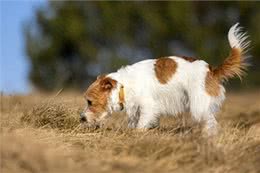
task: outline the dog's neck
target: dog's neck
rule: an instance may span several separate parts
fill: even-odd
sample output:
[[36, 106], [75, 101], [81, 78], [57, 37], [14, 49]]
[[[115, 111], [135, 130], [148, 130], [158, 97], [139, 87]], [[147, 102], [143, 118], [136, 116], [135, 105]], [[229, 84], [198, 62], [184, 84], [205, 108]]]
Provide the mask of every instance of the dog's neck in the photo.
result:
[[121, 83], [120, 82], [118, 79], [114, 78], [113, 79], [117, 81], [117, 85], [116, 88], [113, 89], [110, 96], [108, 103], [108, 108], [109, 106], [110, 113], [116, 112], [120, 112], [124, 111], [126, 106], [125, 107], [126, 103], [126, 97], [125, 88], [123, 84]]
[[[110, 110], [112, 110], [114, 112], [126, 112], [130, 111], [136, 107], [136, 105], [134, 105], [132, 101], [136, 96], [136, 91], [134, 90], [135, 86], [134, 87], [135, 82], [135, 78], [132, 73], [132, 66], [130, 65], [126, 67], [120, 69], [116, 72], [111, 73], [106, 76], [110, 77], [117, 81], [117, 87], [112, 91], [110, 99]], [[122, 111], [120, 104], [118, 103], [123, 103], [123, 109]], [[120, 88], [121, 90], [121, 94], [120, 93]], [[118, 99], [121, 97], [121, 102], [120, 99]], [[123, 86], [123, 88], [120, 87]], [[121, 95], [121, 96], [120, 97], [118, 96]]]

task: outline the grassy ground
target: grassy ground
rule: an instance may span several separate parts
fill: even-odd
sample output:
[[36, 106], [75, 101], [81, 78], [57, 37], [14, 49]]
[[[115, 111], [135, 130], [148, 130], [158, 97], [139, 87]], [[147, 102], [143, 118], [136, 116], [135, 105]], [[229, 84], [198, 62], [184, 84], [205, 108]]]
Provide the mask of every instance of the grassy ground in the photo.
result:
[[80, 95], [74, 94], [61, 94], [56, 97], [37, 94], [25, 96], [1, 96], [1, 171], [6, 173], [13, 172], [42, 172], [46, 173], [53, 172], [91, 172], [95, 173], [104, 172], [138, 172], [142, 173], [151, 172], [177, 172], [184, 173], [203, 172], [207, 173], [211, 172], [222, 173], [226, 172], [237, 173], [260, 173], [260, 92], [249, 93], [229, 94], [221, 112], [218, 117], [221, 129], [220, 134], [210, 139], [202, 137], [200, 125], [192, 122], [188, 115], [183, 116], [181, 115], [175, 118], [162, 117], [160, 128], [144, 132], [140, 132], [126, 128], [126, 119], [124, 115], [115, 115], [107, 124], [103, 129], [84, 129], [79, 125], [78, 118], [78, 114], [85, 103], [83, 99]]

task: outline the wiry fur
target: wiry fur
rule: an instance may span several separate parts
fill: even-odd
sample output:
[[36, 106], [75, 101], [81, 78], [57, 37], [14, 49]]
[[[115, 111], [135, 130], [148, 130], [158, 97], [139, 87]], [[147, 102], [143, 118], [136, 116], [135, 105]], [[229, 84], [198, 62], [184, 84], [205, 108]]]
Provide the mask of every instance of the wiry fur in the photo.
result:
[[237, 76], [241, 79], [243, 75], [244, 75], [246, 70], [249, 65], [248, 60], [247, 62], [248, 56], [245, 55], [247, 51], [250, 43], [251, 42], [247, 40], [248, 36], [247, 37], [246, 33], [242, 33], [241, 30], [242, 28], [238, 26], [238, 22], [237, 24], [230, 28], [228, 35], [229, 43], [231, 47], [232, 48], [229, 56], [224, 62], [221, 66], [217, 67], [213, 72], [216, 77], [221, 80], [223, 79], [226, 80], [235, 76]]
[[[243, 71], [248, 65], [245, 61], [244, 53], [248, 45], [245, 35], [240, 33], [240, 29], [237, 24], [231, 28], [228, 35], [230, 45], [232, 49], [231, 54], [225, 61], [223, 65], [212, 71], [209, 66], [205, 61], [201, 60], [188, 61], [183, 58], [175, 56], [167, 57], [177, 65], [169, 66], [165, 65], [166, 69], [172, 67], [176, 68], [170, 77], [164, 83], [160, 82], [160, 76], [156, 75], [156, 59], [145, 60], [129, 66], [120, 69], [116, 72], [105, 76], [117, 81], [117, 85], [114, 87], [108, 100], [107, 111], [110, 113], [120, 111], [119, 98], [120, 87], [124, 85], [124, 102], [124, 110], [127, 114], [129, 118], [129, 127], [145, 129], [155, 127], [159, 125], [159, 119], [160, 115], [176, 115], [185, 112], [190, 112], [193, 118], [198, 121], [205, 121], [205, 130], [210, 134], [217, 133], [217, 122], [215, 118], [216, 113], [220, 110], [221, 105], [225, 98], [225, 90], [219, 79], [227, 79], [235, 76], [236, 75], [241, 76]], [[214, 80], [214, 83], [213, 83], [209, 80]], [[164, 73], [160, 73], [162, 76]]]

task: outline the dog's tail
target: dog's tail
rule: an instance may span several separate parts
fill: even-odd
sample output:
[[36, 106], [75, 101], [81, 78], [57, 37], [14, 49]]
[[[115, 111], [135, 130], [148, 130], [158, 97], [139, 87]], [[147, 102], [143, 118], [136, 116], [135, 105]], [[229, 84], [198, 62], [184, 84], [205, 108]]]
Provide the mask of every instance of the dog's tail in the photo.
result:
[[220, 80], [227, 80], [236, 76], [237, 76], [241, 79], [243, 75], [244, 75], [246, 71], [248, 66], [250, 65], [248, 61], [249, 56], [246, 56], [247, 51], [250, 44], [250, 41], [247, 40], [248, 38], [247, 34], [242, 32], [241, 30], [242, 28], [238, 26], [240, 24], [238, 23], [231, 27], [228, 33], [228, 37], [229, 43], [231, 47], [230, 55], [225, 59], [224, 63], [213, 70], [213, 74]]

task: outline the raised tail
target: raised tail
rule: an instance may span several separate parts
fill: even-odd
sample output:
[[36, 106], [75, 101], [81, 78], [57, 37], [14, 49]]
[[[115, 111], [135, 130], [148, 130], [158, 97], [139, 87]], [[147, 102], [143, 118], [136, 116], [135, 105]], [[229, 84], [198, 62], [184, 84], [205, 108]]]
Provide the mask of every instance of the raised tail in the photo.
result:
[[248, 61], [248, 57], [250, 57], [246, 55], [249, 46], [251, 42], [247, 40], [248, 38], [247, 34], [242, 32], [241, 29], [243, 28], [239, 27], [239, 23], [238, 23], [233, 26], [230, 29], [228, 33], [228, 37], [229, 43], [231, 47], [230, 55], [225, 59], [224, 63], [213, 70], [213, 72], [214, 76], [218, 78], [220, 80], [227, 80], [236, 76], [237, 76], [241, 79], [243, 75], [244, 75], [246, 71], [248, 66], [250, 65]]

